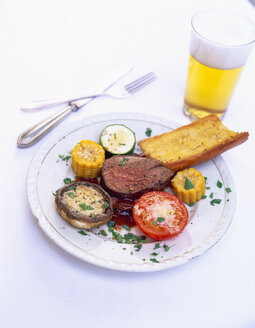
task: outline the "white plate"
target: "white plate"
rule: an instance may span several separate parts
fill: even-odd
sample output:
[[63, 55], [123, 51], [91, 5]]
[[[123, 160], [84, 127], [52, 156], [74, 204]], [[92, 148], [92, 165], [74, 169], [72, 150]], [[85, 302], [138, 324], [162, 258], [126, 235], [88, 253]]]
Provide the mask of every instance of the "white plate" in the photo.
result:
[[[235, 206], [235, 193], [233, 180], [226, 165], [221, 156], [196, 167], [207, 179], [206, 199], [201, 200], [192, 207], [187, 206], [190, 214], [189, 222], [183, 233], [172, 239], [159, 243], [160, 247], [155, 249], [156, 242], [152, 240], [144, 244], [139, 251], [131, 244], [118, 243], [108, 231], [107, 225], [102, 226], [98, 229], [91, 229], [85, 236], [78, 233], [79, 229], [74, 228], [60, 217], [55, 208], [53, 192], [64, 185], [63, 179], [67, 177], [73, 178], [75, 175], [71, 168], [70, 161], [66, 162], [59, 159], [59, 155], [68, 155], [77, 142], [83, 139], [98, 141], [101, 132], [106, 125], [116, 123], [125, 124], [135, 132], [137, 140], [146, 138], [145, 132], [147, 127], [152, 129], [152, 136], [166, 132], [178, 127], [177, 124], [158, 117], [135, 113], [115, 113], [92, 117], [80, 122], [66, 126], [61, 133], [54, 133], [37, 151], [32, 161], [28, 172], [27, 183], [28, 198], [33, 215], [38, 221], [39, 225], [49, 238], [67, 252], [85, 261], [107, 268], [125, 271], [156, 271], [180, 265], [202, 254], [217, 242], [226, 231], [233, 217]], [[212, 198], [209, 197], [213, 192], [213, 199], [222, 199], [220, 204], [211, 205]], [[107, 232], [107, 236], [102, 236], [99, 232], [102, 228]], [[135, 234], [141, 234], [136, 226], [131, 232]], [[218, 180], [223, 184], [221, 189], [216, 185]], [[164, 245], [170, 246], [170, 250], [166, 251]], [[230, 193], [226, 192], [226, 188], [232, 188]], [[158, 263], [154, 263], [152, 259], [156, 259]], [[122, 234], [127, 233], [123, 228]], [[157, 252], [156, 256], [150, 255]], [[137, 152], [140, 147], [136, 147]]]

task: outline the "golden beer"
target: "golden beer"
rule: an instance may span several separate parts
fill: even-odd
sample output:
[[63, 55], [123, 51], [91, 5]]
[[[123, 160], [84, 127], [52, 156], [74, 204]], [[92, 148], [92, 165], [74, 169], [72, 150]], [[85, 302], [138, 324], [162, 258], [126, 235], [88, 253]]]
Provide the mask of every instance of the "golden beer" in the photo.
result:
[[255, 26], [250, 20], [243, 16], [229, 11], [221, 10], [211, 10], [207, 11], [202, 11], [193, 16], [191, 23], [190, 55], [183, 110], [185, 114], [192, 119], [201, 118], [211, 114], [215, 114], [221, 118], [224, 114], [227, 108], [236, 85], [243, 68], [247, 61], [250, 52], [255, 40]]
[[232, 69], [216, 69], [202, 64], [194, 58], [190, 56], [184, 103], [185, 109], [193, 116], [200, 118], [212, 113], [216, 114], [221, 118], [226, 110], [238, 79], [242, 70], [243, 66]]

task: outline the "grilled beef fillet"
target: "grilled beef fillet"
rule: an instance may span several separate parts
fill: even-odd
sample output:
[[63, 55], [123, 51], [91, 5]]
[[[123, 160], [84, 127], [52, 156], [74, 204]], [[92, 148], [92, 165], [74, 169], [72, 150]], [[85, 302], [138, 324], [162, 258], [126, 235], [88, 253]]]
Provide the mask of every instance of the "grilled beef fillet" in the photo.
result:
[[106, 160], [103, 165], [101, 172], [102, 184], [109, 192], [112, 196], [123, 197], [129, 197], [134, 198], [153, 190], [161, 190], [166, 188], [170, 183], [170, 181], [174, 174], [172, 170], [165, 167], [163, 165], [159, 160], [144, 157], [117, 155]]

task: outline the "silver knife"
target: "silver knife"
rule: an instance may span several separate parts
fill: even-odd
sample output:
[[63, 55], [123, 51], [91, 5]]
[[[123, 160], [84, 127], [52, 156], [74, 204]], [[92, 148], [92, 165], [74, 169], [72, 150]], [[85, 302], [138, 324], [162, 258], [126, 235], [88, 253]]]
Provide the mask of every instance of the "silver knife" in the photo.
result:
[[[17, 143], [18, 148], [24, 148], [29, 147], [33, 145], [52, 129], [60, 122], [71, 113], [78, 111], [82, 107], [96, 97], [92, 98], [80, 100], [76, 102], [71, 102], [64, 108], [58, 111], [54, 114], [48, 118], [33, 126], [26, 130], [18, 136]], [[104, 77], [94, 88], [96, 94], [101, 93], [106, 91], [115, 83], [131, 71], [132, 67], [128, 65], [119, 67], [112, 72]]]

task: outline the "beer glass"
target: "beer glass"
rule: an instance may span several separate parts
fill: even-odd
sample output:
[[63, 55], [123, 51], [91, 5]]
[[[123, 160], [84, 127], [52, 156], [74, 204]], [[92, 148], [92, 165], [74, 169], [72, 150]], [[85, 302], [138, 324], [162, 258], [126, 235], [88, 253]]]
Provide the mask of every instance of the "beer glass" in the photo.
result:
[[243, 67], [246, 62], [255, 39], [255, 25], [247, 18], [233, 12], [214, 10], [216, 11], [204, 11], [196, 14], [191, 21], [191, 32], [190, 55], [184, 103], [184, 113], [192, 119], [200, 118], [213, 113], [217, 115], [221, 118], [225, 113]]

